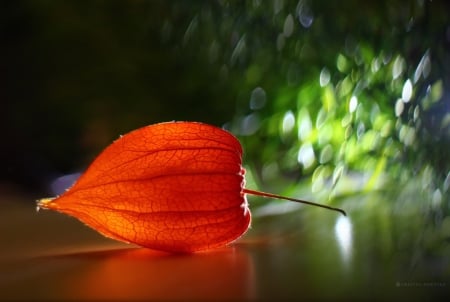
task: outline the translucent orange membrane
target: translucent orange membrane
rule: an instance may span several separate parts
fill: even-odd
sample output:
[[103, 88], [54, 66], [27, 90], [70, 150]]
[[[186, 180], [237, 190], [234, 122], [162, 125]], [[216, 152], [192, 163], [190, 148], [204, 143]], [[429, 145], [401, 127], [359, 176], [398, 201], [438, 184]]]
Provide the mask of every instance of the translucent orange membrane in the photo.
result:
[[104, 235], [119, 240], [150, 248], [173, 252], [192, 252], [222, 246], [241, 236], [248, 228], [251, 219], [245, 196], [241, 192], [245, 180], [241, 166], [242, 149], [238, 140], [228, 132], [213, 126], [192, 122], [170, 122], [148, 126], [134, 131], [120, 138], [102, 152], [79, 179], [71, 189], [55, 199], [42, 199], [37, 205], [42, 208], [56, 210], [75, 217]]

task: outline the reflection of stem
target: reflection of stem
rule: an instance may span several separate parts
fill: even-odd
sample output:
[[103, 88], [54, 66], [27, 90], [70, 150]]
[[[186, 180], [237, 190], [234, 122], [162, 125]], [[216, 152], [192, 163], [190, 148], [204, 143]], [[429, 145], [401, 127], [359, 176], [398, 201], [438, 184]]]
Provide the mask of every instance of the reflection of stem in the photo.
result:
[[331, 210], [337, 211], [341, 213], [345, 216], [346, 216], [346, 212], [344, 210], [337, 208], [325, 205], [312, 202], [299, 199], [292, 198], [270, 193], [256, 191], [244, 188], [242, 193], [248, 194], [278, 199], [291, 201], [310, 205], [325, 208]]

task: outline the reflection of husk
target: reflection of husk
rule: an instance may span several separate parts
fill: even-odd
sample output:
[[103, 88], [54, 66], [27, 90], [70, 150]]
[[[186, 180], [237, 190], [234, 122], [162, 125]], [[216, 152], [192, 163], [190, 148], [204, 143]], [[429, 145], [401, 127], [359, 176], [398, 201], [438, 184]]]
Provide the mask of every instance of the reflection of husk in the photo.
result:
[[86, 260], [96, 259], [84, 270], [80, 270], [76, 276], [67, 280], [65, 290], [68, 296], [77, 299], [124, 299], [128, 300], [143, 299], [149, 300], [172, 299], [192, 300], [201, 299], [233, 299], [244, 300], [254, 298], [254, 274], [251, 259], [243, 250], [230, 247], [192, 255], [179, 255], [167, 254], [146, 249], [132, 249], [96, 252], [69, 256]]

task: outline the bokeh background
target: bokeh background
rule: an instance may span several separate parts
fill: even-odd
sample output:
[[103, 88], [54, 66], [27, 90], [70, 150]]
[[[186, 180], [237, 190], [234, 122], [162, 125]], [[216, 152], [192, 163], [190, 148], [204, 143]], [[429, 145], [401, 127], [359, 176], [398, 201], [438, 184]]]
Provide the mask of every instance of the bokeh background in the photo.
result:
[[[0, 60], [1, 90], [0, 130], [2, 134], [0, 179], [4, 186], [13, 186], [36, 198], [54, 194], [52, 184], [58, 177], [83, 171], [101, 150], [122, 134], [148, 124], [173, 120], [201, 121], [223, 127], [238, 136], [244, 147], [248, 187], [305, 198], [345, 208], [350, 214], [354, 237], [353, 274], [376, 280], [387, 275], [376, 270], [379, 265], [389, 271], [393, 283], [414, 281], [423, 292], [449, 286], [450, 195], [450, 6], [447, 1], [430, 0], [348, 1], [267, 0], [237, 1], [67, 1], [2, 1], [0, 5], [1, 35]], [[319, 218], [330, 213], [299, 214], [298, 208], [282, 203], [255, 200], [251, 204], [255, 212], [254, 230], [273, 227], [295, 234], [301, 217], [317, 220], [312, 226], [325, 229], [335, 222]], [[284, 216], [282, 227], [273, 216]], [[317, 259], [317, 271], [327, 266]], [[430, 289], [423, 286], [426, 282], [436, 282]]]

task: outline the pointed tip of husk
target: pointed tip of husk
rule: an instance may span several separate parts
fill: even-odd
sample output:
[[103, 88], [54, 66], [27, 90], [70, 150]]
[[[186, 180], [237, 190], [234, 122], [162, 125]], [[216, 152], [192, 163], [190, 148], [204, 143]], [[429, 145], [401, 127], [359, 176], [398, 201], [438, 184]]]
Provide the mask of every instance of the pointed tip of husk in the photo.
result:
[[48, 209], [52, 208], [51, 204], [54, 199], [55, 201], [55, 198], [53, 197], [51, 198], [43, 198], [36, 201], [36, 210], [38, 213], [40, 209]]

